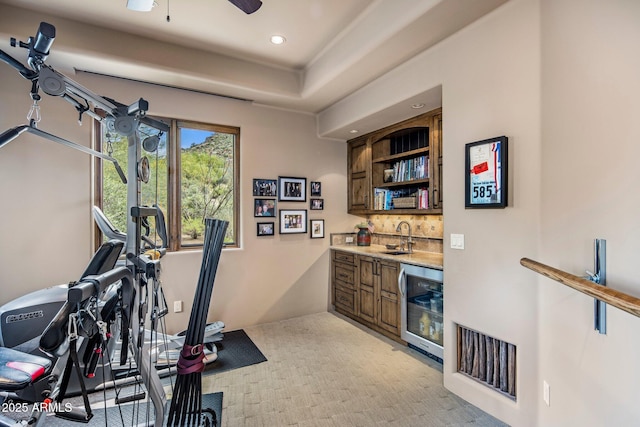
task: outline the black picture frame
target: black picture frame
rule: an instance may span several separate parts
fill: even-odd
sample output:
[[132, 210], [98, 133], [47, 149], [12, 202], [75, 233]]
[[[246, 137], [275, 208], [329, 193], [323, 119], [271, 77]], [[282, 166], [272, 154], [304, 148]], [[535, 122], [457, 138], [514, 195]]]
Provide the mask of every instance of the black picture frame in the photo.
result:
[[320, 197], [322, 196], [321, 187], [321, 182], [315, 181], [311, 181], [310, 184], [310, 197]]
[[275, 223], [273, 222], [258, 222], [257, 225], [257, 229], [256, 234], [258, 237], [265, 236], [273, 236], [275, 233]]
[[469, 143], [465, 145], [465, 208], [505, 208], [508, 204], [508, 138], [504, 136]]
[[253, 196], [272, 197], [277, 197], [277, 180], [273, 179], [253, 179]]
[[276, 217], [276, 199], [262, 198], [255, 198], [254, 201], [254, 217]]
[[281, 201], [302, 202], [306, 202], [306, 178], [292, 177], [278, 177], [278, 200]]
[[324, 228], [324, 220], [322, 219], [311, 219], [310, 222], [310, 238], [312, 239], [319, 238], [323, 238], [325, 237]]
[[324, 199], [310, 199], [310, 210], [323, 210], [324, 206]]
[[279, 212], [279, 234], [303, 234], [307, 233], [307, 210], [305, 209], [300, 210], [286, 209], [281, 209]]

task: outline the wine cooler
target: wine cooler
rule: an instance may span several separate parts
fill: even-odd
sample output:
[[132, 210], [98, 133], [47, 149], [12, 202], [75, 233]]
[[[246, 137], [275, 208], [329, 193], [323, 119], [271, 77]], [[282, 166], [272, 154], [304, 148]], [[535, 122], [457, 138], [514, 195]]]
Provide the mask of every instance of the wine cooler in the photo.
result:
[[409, 264], [402, 264], [399, 279], [399, 287], [402, 298], [401, 322], [402, 320], [401, 338], [414, 347], [433, 356], [442, 362], [443, 354], [443, 333], [444, 329], [443, 308], [443, 271]]

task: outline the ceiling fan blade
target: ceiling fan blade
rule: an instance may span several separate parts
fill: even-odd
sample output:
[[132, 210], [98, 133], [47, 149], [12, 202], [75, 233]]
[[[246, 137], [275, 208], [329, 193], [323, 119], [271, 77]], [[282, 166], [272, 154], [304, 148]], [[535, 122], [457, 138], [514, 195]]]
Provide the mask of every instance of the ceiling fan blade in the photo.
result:
[[262, 0], [228, 0], [233, 4], [247, 14], [250, 14], [255, 12], [260, 8], [262, 4]]

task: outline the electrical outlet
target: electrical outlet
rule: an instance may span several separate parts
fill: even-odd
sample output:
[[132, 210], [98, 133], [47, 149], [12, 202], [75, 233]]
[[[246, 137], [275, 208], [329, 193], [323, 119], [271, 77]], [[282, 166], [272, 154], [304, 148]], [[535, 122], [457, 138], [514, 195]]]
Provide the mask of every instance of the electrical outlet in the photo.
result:
[[183, 302], [181, 301], [174, 301], [174, 313], [178, 313], [183, 311]]
[[345, 243], [353, 243], [354, 240], [352, 236], [349, 236], [345, 237]]
[[543, 382], [543, 399], [547, 406], [550, 406], [550, 386], [547, 382], [546, 380], [544, 381]]

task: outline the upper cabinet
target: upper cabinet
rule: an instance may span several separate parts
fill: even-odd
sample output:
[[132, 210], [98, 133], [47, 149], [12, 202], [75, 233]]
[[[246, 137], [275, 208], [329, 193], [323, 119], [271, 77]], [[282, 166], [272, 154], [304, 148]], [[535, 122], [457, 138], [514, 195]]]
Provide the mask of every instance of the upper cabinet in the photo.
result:
[[349, 141], [348, 158], [348, 180], [349, 184], [348, 201], [348, 212], [354, 214], [389, 213], [418, 214], [442, 214], [442, 194], [441, 190], [442, 170], [442, 153], [441, 149], [442, 131], [441, 108], [429, 112]]
[[371, 192], [371, 157], [370, 148], [367, 138], [361, 138], [349, 141], [348, 158], [348, 180], [349, 184], [348, 201], [349, 212], [363, 212], [369, 209], [369, 195]]

